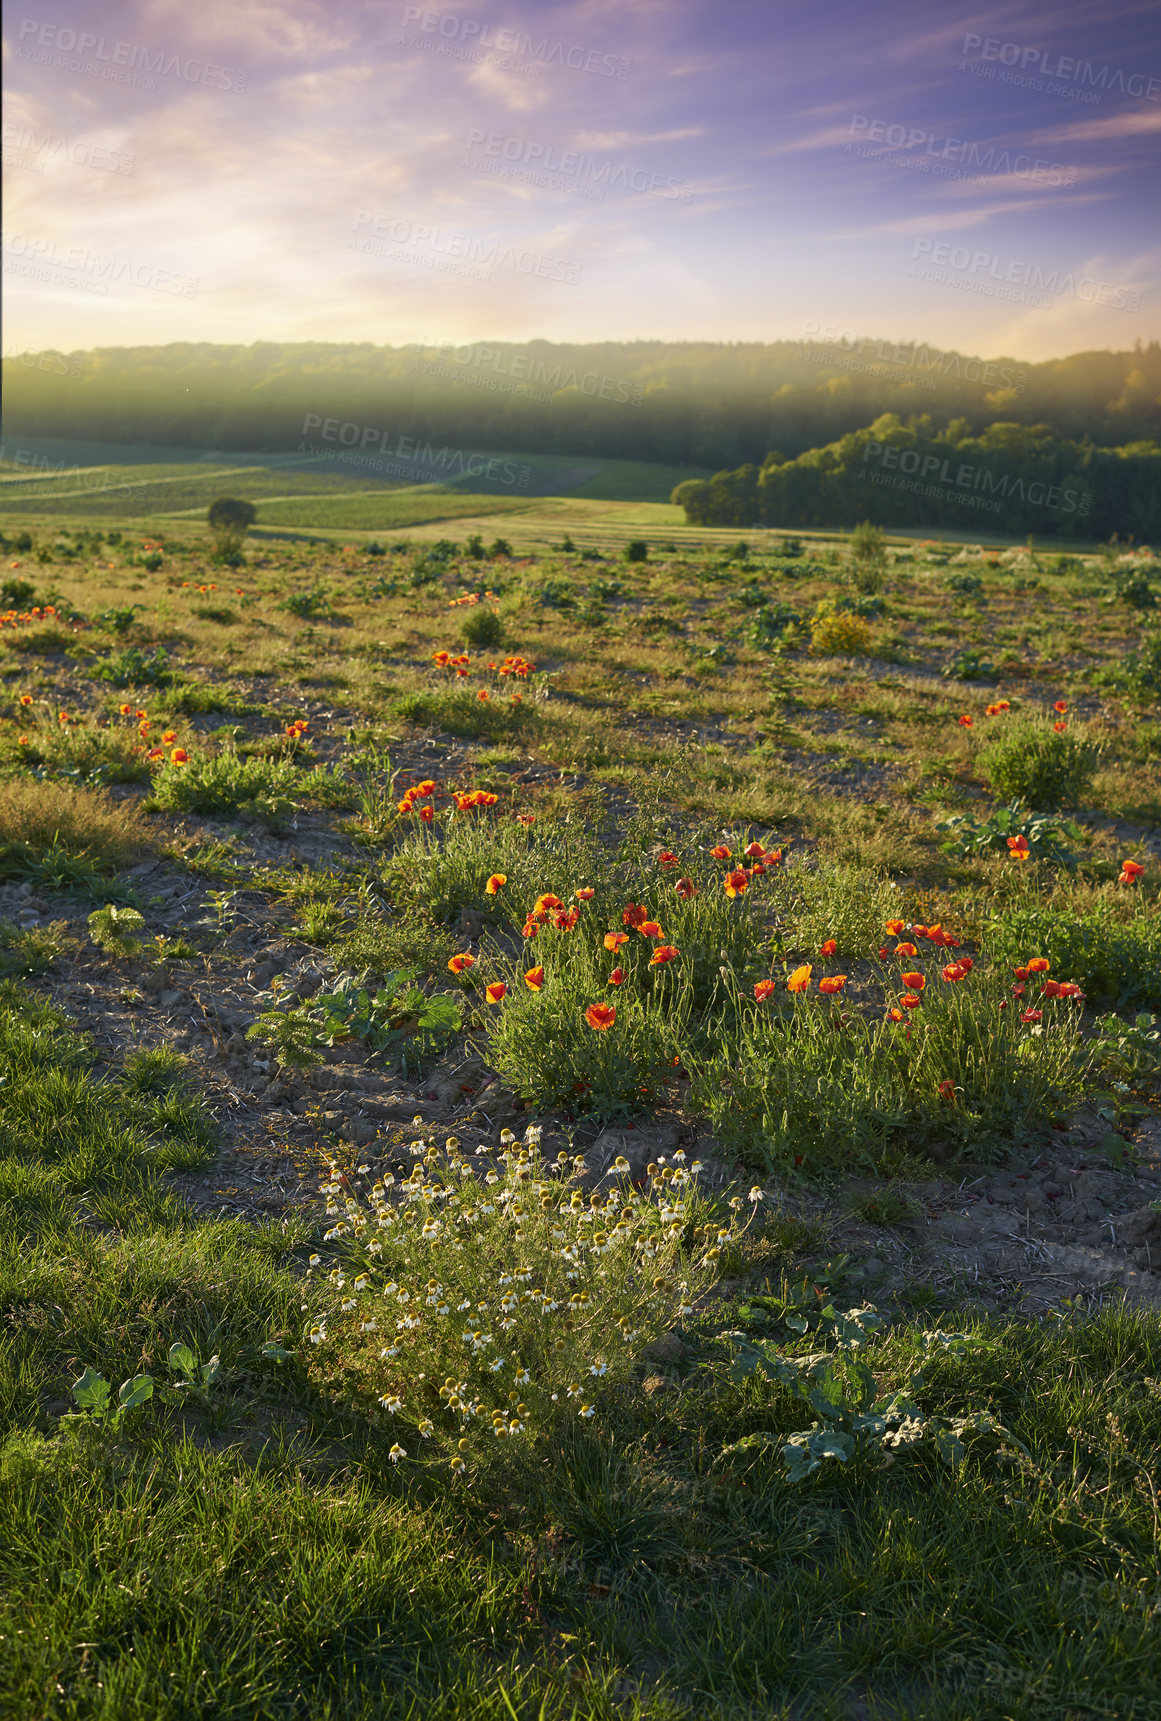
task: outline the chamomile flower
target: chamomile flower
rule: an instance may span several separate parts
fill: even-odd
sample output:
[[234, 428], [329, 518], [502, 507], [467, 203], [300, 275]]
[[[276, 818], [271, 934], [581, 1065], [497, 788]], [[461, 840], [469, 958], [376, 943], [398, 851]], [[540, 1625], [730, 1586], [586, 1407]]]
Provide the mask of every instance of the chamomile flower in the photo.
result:
[[405, 1449], [398, 1443], [394, 1443], [389, 1451], [388, 1457], [392, 1464], [397, 1464], [399, 1459], [407, 1456]]

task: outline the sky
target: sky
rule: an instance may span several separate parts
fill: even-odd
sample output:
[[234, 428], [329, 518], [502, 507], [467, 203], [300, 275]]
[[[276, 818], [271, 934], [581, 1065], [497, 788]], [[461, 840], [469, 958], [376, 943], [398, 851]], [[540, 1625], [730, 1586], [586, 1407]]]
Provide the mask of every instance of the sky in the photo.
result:
[[183, 342], [412, 342], [665, 340], [854, 342], [864, 337], [1032, 361], [1155, 339], [1161, 332], [1161, 10], [1153, 0], [976, 5], [937, 0], [470, 0], [445, 9], [386, 0], [14, 0], [4, 28], [4, 352]]

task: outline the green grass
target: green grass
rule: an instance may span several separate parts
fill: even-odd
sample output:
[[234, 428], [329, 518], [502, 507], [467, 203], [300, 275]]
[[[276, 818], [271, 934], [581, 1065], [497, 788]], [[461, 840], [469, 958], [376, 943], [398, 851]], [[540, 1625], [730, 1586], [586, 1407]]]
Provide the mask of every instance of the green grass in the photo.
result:
[[[12, 1322], [0, 1358], [0, 1703], [8, 1714], [54, 1718], [314, 1713], [348, 1721], [394, 1716], [615, 1718], [848, 1716], [859, 1697], [877, 1714], [961, 1720], [1085, 1713], [1147, 1721], [1161, 1676], [1156, 1617], [1159, 1328], [1156, 1317], [1116, 1308], [1029, 1323], [967, 1321], [984, 1348], [932, 1365], [922, 1394], [925, 1413], [991, 1409], [1028, 1451], [985, 1436], [953, 1474], [928, 1452], [830, 1467], [795, 1485], [760, 1451], [722, 1457], [741, 1437], [802, 1427], [802, 1407], [777, 1384], [731, 1380], [719, 1334], [739, 1319], [727, 1301], [689, 1326], [676, 1389], [600, 1391], [595, 1421], [528, 1450], [498, 1441], [467, 1483], [422, 1466], [388, 1464], [384, 1437], [301, 1340], [321, 1295], [302, 1280], [308, 1233], [196, 1219], [165, 1188], [165, 1169], [198, 1164], [212, 1148], [213, 1126], [177, 1064], [150, 1056], [100, 1077], [68, 1024], [9, 985], [0, 996], [0, 1284]], [[70, 1384], [88, 1364], [114, 1383], [149, 1371], [155, 1394], [116, 1431], [62, 1418]], [[903, 1320], [867, 1352], [882, 1382], [903, 1379], [917, 1352], [916, 1328]], [[177, 1339], [222, 1369], [204, 1400], [179, 1390], [165, 1358]], [[270, 1342], [293, 1354], [264, 1360]]]

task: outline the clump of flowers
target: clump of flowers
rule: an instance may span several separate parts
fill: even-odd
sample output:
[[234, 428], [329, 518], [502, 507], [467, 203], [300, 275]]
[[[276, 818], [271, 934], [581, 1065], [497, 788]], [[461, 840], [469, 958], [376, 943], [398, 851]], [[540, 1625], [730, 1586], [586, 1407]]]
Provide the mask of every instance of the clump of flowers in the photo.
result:
[[504, 1129], [497, 1149], [481, 1148], [469, 1159], [454, 1136], [441, 1146], [423, 1134], [409, 1144], [415, 1167], [400, 1179], [362, 1167], [354, 1180], [333, 1166], [322, 1184], [334, 1263], [322, 1279], [327, 1307], [307, 1333], [324, 1369], [380, 1409], [395, 1461], [429, 1459], [459, 1474], [499, 1440], [533, 1442], [574, 1420], [599, 1416], [603, 1384], [625, 1383], [643, 1346], [688, 1317], [715, 1278], [720, 1251], [743, 1234], [749, 1222], [740, 1197], [719, 1211], [697, 1191], [698, 1166], [680, 1151], [651, 1165], [637, 1184], [622, 1157], [603, 1186], [586, 1194], [578, 1184], [585, 1161], [562, 1150], [552, 1162], [541, 1153], [541, 1131], [530, 1125], [521, 1142]]

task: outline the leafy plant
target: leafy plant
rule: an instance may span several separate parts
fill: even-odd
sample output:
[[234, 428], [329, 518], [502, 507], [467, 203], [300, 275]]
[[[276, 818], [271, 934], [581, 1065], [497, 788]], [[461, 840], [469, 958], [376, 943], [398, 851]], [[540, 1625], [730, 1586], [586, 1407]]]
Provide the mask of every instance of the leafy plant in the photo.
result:
[[119, 688], [138, 687], [168, 687], [173, 680], [170, 654], [163, 645], [147, 649], [130, 647], [97, 659], [87, 672], [92, 678]]
[[331, 619], [335, 613], [329, 594], [324, 587], [317, 585], [307, 591], [293, 593], [286, 598], [279, 607], [288, 613], [303, 620]]
[[1119, 919], [1110, 904], [1102, 903], [1085, 913], [1074, 913], [1062, 907], [1042, 905], [1008, 908], [994, 917], [983, 933], [983, 943], [993, 957], [1015, 966], [1034, 954], [1049, 958], [1052, 976], [1071, 979], [1080, 985], [1091, 1005], [1111, 1004], [1117, 1008], [1161, 1009], [1161, 917], [1154, 912], [1140, 912], [1127, 920]]
[[1078, 727], [1070, 725], [1061, 731], [1042, 721], [1027, 719], [1013, 722], [979, 752], [976, 760], [998, 796], [1040, 809], [1079, 804], [1088, 790], [1100, 759], [1100, 751]]
[[953, 594], [965, 596], [975, 595], [983, 591], [983, 581], [981, 577], [965, 572], [955, 572], [945, 576], [943, 583], [945, 589]]
[[121, 607], [109, 608], [93, 616], [93, 624], [118, 635], [126, 634], [135, 624], [137, 613], [144, 611], [145, 606], [140, 603]]
[[135, 1377], [121, 1384], [114, 1402], [110, 1383], [90, 1366], [86, 1366], [82, 1374], [72, 1385], [71, 1392], [79, 1410], [61, 1419], [85, 1421], [111, 1433], [116, 1433], [129, 1412], [137, 1409], [152, 1397], [154, 1384], [153, 1377], [147, 1374]]
[[937, 830], [950, 833], [949, 840], [940, 845], [941, 852], [959, 858], [990, 853], [1008, 854], [1008, 838], [1022, 837], [1027, 841], [1030, 859], [1074, 871], [1079, 858], [1064, 842], [1084, 842], [1084, 832], [1073, 821], [1063, 820], [1055, 815], [1032, 813], [1017, 799], [1008, 806], [1000, 808], [982, 820], [968, 814], [957, 815], [937, 824]]
[[995, 678], [995, 670], [991, 661], [985, 658], [981, 652], [973, 648], [962, 648], [941, 671], [943, 678], [964, 681], [989, 681]]
[[1123, 1081], [1138, 1085], [1155, 1080], [1161, 1073], [1161, 1029], [1154, 1014], [1138, 1013], [1131, 1024], [1127, 1024], [1118, 1016], [1110, 1013], [1098, 1019], [1095, 1025], [1096, 1033], [1090, 1048], [1094, 1060], [1102, 1071]]
[[155, 775], [150, 805], [160, 810], [208, 815], [230, 813], [276, 822], [287, 818], [307, 790], [303, 772], [289, 760], [278, 758], [242, 758], [230, 747], [219, 753], [195, 755], [184, 765], [166, 765]]
[[[873, 1371], [861, 1354], [880, 1323], [874, 1307], [838, 1312], [832, 1303], [821, 1311], [836, 1341], [833, 1351], [800, 1356], [754, 1342], [743, 1334], [727, 1334], [734, 1355], [729, 1376], [736, 1384], [756, 1375], [784, 1387], [813, 1411], [817, 1420], [806, 1430], [784, 1437], [765, 1432], [753, 1433], [723, 1448], [723, 1458], [778, 1447], [789, 1482], [802, 1482], [830, 1459], [844, 1465], [863, 1452], [880, 1451], [889, 1455], [913, 1449], [926, 1440], [952, 1469], [966, 1456], [965, 1435], [986, 1433], [1001, 1436], [1027, 1455], [1027, 1448], [987, 1411], [949, 1418], [924, 1412], [915, 1399], [924, 1386], [924, 1365], [911, 1370], [905, 1390], [880, 1395]], [[920, 1334], [925, 1360], [933, 1355], [964, 1356], [984, 1343], [971, 1334], [934, 1332]]]
[[493, 648], [500, 645], [504, 638], [504, 628], [499, 615], [494, 608], [481, 605], [473, 610], [467, 615], [462, 628], [463, 636], [467, 644], [479, 648]]
[[206, 1363], [200, 1363], [194, 1351], [182, 1341], [176, 1341], [170, 1348], [168, 1355], [168, 1365], [171, 1371], [181, 1376], [180, 1387], [187, 1393], [204, 1401], [209, 1397], [210, 1391], [222, 1374], [220, 1358], [215, 1353]]
[[800, 611], [783, 601], [760, 608], [751, 618], [749, 634], [751, 643], [759, 649], [790, 643], [794, 636], [803, 626], [804, 619]]
[[93, 942], [110, 955], [129, 958], [139, 955], [145, 932], [145, 919], [137, 909], [108, 904], [102, 908], [93, 911], [88, 918], [88, 925]]
[[832, 601], [823, 600], [817, 607], [811, 623], [811, 651], [819, 655], [866, 655], [870, 649], [871, 632], [864, 618], [840, 610]]
[[628, 562], [644, 562], [648, 560], [649, 546], [646, 540], [635, 539], [626, 543], [623, 552], [624, 559]]

